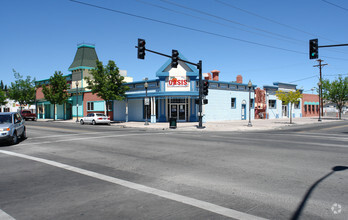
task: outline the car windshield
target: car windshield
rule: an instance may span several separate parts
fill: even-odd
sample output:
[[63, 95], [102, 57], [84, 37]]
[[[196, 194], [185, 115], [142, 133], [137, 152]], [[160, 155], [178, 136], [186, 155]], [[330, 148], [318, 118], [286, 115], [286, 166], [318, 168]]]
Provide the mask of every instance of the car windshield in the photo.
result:
[[104, 114], [98, 113], [97, 112], [96, 116], [106, 116]]
[[10, 115], [0, 115], [0, 124], [7, 123], [12, 123], [12, 116]]

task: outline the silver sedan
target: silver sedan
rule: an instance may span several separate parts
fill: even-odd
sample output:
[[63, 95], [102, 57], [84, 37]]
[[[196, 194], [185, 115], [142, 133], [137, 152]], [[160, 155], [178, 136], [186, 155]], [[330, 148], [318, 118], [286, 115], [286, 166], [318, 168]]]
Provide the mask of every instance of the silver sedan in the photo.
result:
[[86, 123], [95, 125], [98, 124], [106, 124], [110, 125], [110, 117], [103, 115], [105, 114], [99, 113], [90, 113], [85, 117], [84, 117], [80, 120], [80, 124], [82, 125]]

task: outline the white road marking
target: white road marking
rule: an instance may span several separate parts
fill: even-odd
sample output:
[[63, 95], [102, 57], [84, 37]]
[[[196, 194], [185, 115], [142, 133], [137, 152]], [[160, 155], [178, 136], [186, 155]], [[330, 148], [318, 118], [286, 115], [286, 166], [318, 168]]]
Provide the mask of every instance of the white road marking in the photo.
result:
[[[57, 143], [61, 142], [74, 141], [84, 140], [93, 139], [105, 138], [112, 137], [133, 136], [146, 135], [148, 135], [148, 133], [138, 133], [136, 134], [116, 134], [112, 135], [96, 136], [91, 136], [83, 137], [68, 139], [63, 139], [51, 141], [38, 142], [34, 143], [21, 143], [19, 144], [20, 146], [25, 145], [44, 144]], [[165, 133], [150, 133], [153, 134], [167, 134]]]
[[70, 136], [85, 135], [94, 134], [109, 133], [115, 133], [115, 131], [111, 131], [107, 132], [103, 131], [99, 131], [101, 132], [97, 132], [81, 133], [70, 134], [58, 135], [42, 136], [36, 137], [28, 137], [28, 139], [41, 139], [48, 138], [63, 137]]
[[8, 151], [0, 150], [0, 153], [35, 161], [39, 162], [67, 170], [84, 175], [108, 182], [123, 186], [132, 189], [154, 195], [174, 201], [196, 207], [205, 210], [218, 214], [229, 217], [237, 219], [254, 220], [263, 220], [264, 218], [259, 217], [224, 207], [211, 203], [196, 199], [185, 196], [154, 188], [139, 184], [109, 176], [101, 174], [91, 171], [75, 167], [65, 164], [53, 161], [18, 153]]
[[[263, 138], [248, 137], [242, 138], [244, 137], [234, 137], [236, 136], [231, 137], [217, 136], [215, 137], [222, 138], [227, 138], [232, 141], [235, 140], [241, 140], [256, 141], [261, 140], [267, 142], [290, 143], [288, 144], [297, 145], [311, 145], [318, 146], [331, 147], [348, 148], [348, 144], [343, 143], [341, 144], [335, 144], [316, 142], [311, 142], [295, 141], [291, 140], [291, 141], [284, 140], [280, 140], [268, 138], [267, 139]], [[208, 135], [204, 134], [205, 137], [208, 137], [206, 136]], [[180, 133], [181, 134], [186, 134], [184, 133]], [[176, 133], [176, 134], [180, 134], [178, 133]], [[210, 135], [209, 137], [211, 137]]]
[[7, 214], [7, 213], [0, 209], [0, 219], [3, 220], [16, 220], [11, 216]]
[[[289, 136], [296, 136], [305, 137], [311, 137], [319, 139], [332, 139], [337, 141], [341, 141], [348, 140], [347, 136], [346, 135], [344, 136], [337, 136], [329, 135], [325, 136], [327, 135], [319, 134], [319, 133], [315, 135], [311, 134], [292, 134]], [[278, 133], [274, 134], [271, 135], [284, 135], [288, 136], [290, 135], [289, 134], [285, 134]]]

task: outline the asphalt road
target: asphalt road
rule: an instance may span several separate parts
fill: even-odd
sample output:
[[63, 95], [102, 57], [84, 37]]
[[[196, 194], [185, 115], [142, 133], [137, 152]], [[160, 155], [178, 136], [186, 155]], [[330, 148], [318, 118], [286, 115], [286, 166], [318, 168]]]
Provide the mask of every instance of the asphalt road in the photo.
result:
[[155, 131], [119, 128], [101, 125], [97, 126], [47, 122], [27, 122], [27, 139], [14, 146], [0, 145], [0, 219], [103, 219], [255, 219], [259, 218], [272, 219], [348, 219], [348, 122], [344, 121], [328, 125], [305, 126], [279, 131], [230, 133], [195, 131], [185, 132], [178, 130]]

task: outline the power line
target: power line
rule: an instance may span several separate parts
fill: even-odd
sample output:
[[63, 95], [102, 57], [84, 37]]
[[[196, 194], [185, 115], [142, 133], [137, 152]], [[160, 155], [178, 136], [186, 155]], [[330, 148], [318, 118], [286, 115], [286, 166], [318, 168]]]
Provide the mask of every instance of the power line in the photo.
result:
[[228, 39], [242, 42], [260, 46], [276, 49], [295, 53], [300, 54], [306, 54], [308, 53], [293, 50], [284, 48], [282, 48], [270, 45], [263, 44], [251, 41], [241, 39], [224, 35], [211, 32], [199, 29], [189, 27], [159, 20], [151, 18], [133, 14], [130, 13], [117, 10], [108, 8], [101, 6], [96, 5], [75, 0], [69, 0], [71, 1], [80, 4], [105, 10], [125, 15], [142, 19], [150, 21], [168, 25], [178, 27], [184, 29], [216, 36]]
[[[155, 7], [172, 12], [195, 18], [200, 20], [204, 20], [209, 22], [212, 23], [224, 26], [224, 27], [228, 27], [232, 29], [236, 29], [241, 31], [258, 35], [270, 38], [279, 40], [284, 41], [284, 39], [277, 37], [272, 36], [260, 33], [247, 30], [233, 26], [228, 25], [223, 23], [211, 20], [203, 17], [195, 16], [191, 14], [186, 13], [162, 6], [158, 5], [148, 2], [140, 0], [134, 0], [154, 7]], [[295, 42], [285, 39], [286, 41], [291, 43], [295, 43]], [[303, 41], [302, 43], [304, 43]]]
[[[315, 77], [320, 78], [316, 75], [314, 75], [309, 77], [308, 77], [293, 81], [289, 82], [291, 83], [298, 82], [298, 81], [302, 81], [313, 78], [317, 78]], [[348, 73], [346, 74], [323, 74], [323, 76], [335, 76], [344, 75], [348, 75]]]
[[288, 28], [300, 32], [316, 37], [320, 37], [320, 38], [328, 40], [334, 42], [339, 42], [329, 39], [325, 38], [321, 36], [317, 35], [311, 33], [300, 29], [283, 23], [281, 23], [272, 19], [268, 18], [252, 12], [246, 10], [235, 6], [229, 3], [227, 3], [223, 1], [219, 0], [214, 0], [219, 3], [235, 9], [243, 12], [257, 17], [268, 21], [274, 23]]
[[346, 74], [323, 74], [323, 76], [335, 76], [344, 75], [348, 75], [348, 73]]
[[283, 35], [272, 32], [262, 29], [248, 25], [238, 22], [222, 17], [212, 14], [206, 12], [193, 8], [192, 8], [182, 5], [166, 0], [159, 0], [168, 4], [174, 5], [178, 7], [184, 8], [198, 13], [203, 14], [203, 15], [213, 17], [222, 20], [242, 26], [252, 29], [253, 29], [266, 33], [273, 35], [274, 35], [287, 39], [295, 41], [301, 41], [301, 40]]
[[[73, 2], [80, 4], [105, 10], [125, 15], [142, 19], [154, 22], [172, 26], [184, 29], [202, 33], [219, 37], [232, 40], [238, 41], [251, 44], [270, 48], [299, 54], [307, 54], [307, 53], [279, 47], [274, 46], [255, 42], [229, 36], [199, 29], [189, 27], [172, 23], [155, 19], [138, 15], [133, 14], [126, 12], [121, 11], [92, 4], [83, 2], [76, 0], [69, 0]], [[333, 57], [327, 57], [332, 59], [347, 60], [345, 59], [337, 58]]]
[[334, 59], [339, 60], [348, 61], [348, 59], [341, 58], [328, 56], [322, 56], [320, 57]]
[[289, 82], [292, 83], [305, 80], [313, 78], [318, 77], [317, 75], [312, 75], [314, 76], [304, 78], [302, 79], [297, 80]]
[[348, 9], [341, 6], [325, 0], [321, 0], [326, 3], [334, 6], [344, 10], [347, 11], [348, 11]]
[[[187, 9], [201, 14], [222, 20], [232, 23], [237, 24], [241, 26], [244, 26], [248, 28], [253, 29], [269, 34], [281, 37], [282, 38], [294, 41], [308, 44], [309, 43], [298, 39], [286, 36], [272, 32], [258, 28], [252, 26], [246, 25], [242, 23], [238, 22], [222, 17], [206, 12], [193, 8], [187, 7], [187, 6], [176, 3], [166, 0], [158, 0], [178, 7], [179, 7]], [[345, 54], [347, 53], [338, 50], [332, 49], [329, 50], [334, 51]], [[326, 57], [324, 58], [329, 58], [341, 60], [348, 60], [346, 59], [337, 58], [331, 57]], [[332, 41], [334, 40], [329, 40]]]

